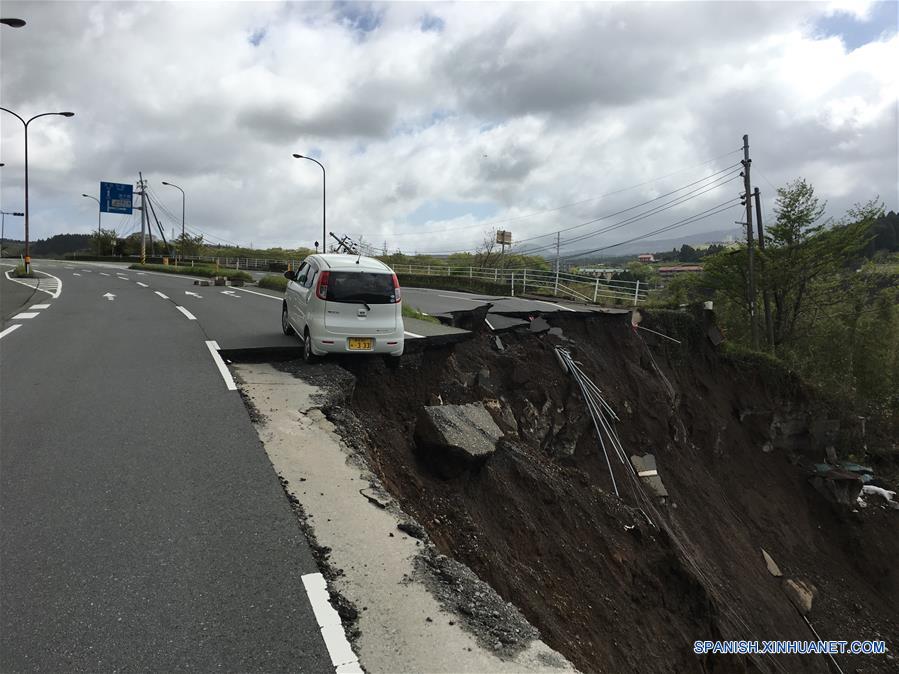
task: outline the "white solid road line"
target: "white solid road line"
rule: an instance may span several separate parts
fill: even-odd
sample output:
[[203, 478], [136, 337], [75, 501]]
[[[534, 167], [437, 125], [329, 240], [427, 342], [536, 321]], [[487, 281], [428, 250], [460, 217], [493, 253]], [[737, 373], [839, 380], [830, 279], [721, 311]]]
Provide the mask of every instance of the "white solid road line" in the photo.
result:
[[21, 324], [14, 324], [9, 327], [1, 332], [0, 333], [0, 338], [2, 338], [7, 335], [11, 333], [20, 327], [21, 327]]
[[574, 312], [576, 310], [551, 302], [539, 300], [530, 300], [526, 299], [522, 301], [529, 301], [541, 303], [550, 305], [559, 308], [563, 310]]
[[138, 285], [145, 288], [149, 287], [148, 284], [143, 283], [138, 281], [137, 284]]
[[23, 312], [13, 316], [11, 320], [31, 319], [39, 315], [39, 312]]
[[465, 301], [474, 302], [481, 304], [485, 304], [489, 302], [489, 300], [477, 299], [471, 299], [462, 297], [446, 295], [438, 295], [438, 297], [442, 297], [444, 298], [461, 300]]
[[356, 656], [347, 640], [339, 614], [330, 603], [326, 582], [321, 573], [311, 573], [302, 576], [303, 583], [334, 667], [339, 674], [362, 672]]
[[209, 340], [205, 342], [212, 356], [214, 361], [222, 376], [229, 391], [230, 390], [236, 390], [237, 387], [227, 367], [218, 352], [219, 348], [217, 342], [212, 340]]
[[283, 301], [284, 298], [282, 297], [256, 291], [246, 289], [241, 287], [237, 287], [236, 289], [244, 292], [260, 296], [265, 297], [278, 301]]
[[176, 308], [190, 320], [197, 320], [195, 316], [191, 314], [188, 310], [181, 306], [176, 306]]
[[168, 296], [167, 296], [159, 291], [154, 291], [155, 293], [163, 299], [169, 299]]
[[425, 336], [414, 333], [408, 331], [404, 331], [404, 335], [409, 337], [416, 338], [422, 338]]

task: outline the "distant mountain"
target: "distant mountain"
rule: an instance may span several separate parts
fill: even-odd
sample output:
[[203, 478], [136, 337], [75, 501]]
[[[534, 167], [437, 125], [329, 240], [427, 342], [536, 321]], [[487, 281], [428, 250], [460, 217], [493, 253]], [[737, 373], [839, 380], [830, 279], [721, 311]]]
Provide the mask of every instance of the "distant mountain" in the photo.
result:
[[[736, 227], [731, 229], [717, 230], [693, 234], [686, 234], [676, 238], [649, 240], [643, 240], [607, 249], [598, 253], [583, 253], [585, 259], [601, 259], [649, 253], [657, 253], [670, 251], [675, 248], [680, 249], [681, 245], [685, 244], [695, 247], [702, 244], [721, 243], [729, 243], [741, 238], [741, 227]], [[582, 251], [568, 251], [562, 253], [566, 258], [579, 257]]]

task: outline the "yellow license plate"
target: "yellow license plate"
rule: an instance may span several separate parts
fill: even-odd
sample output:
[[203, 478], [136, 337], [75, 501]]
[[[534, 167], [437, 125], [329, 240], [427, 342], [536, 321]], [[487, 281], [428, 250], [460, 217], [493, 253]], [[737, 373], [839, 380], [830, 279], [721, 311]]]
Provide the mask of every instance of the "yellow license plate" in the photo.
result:
[[348, 346], [349, 350], [373, 350], [373, 338], [348, 338]]

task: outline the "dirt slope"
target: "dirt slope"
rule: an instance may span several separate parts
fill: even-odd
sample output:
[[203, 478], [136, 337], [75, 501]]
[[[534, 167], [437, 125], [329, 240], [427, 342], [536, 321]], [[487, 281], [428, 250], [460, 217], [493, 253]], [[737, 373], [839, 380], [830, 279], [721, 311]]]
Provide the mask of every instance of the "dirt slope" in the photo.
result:
[[[645, 316], [643, 324], [682, 340], [679, 345], [631, 327], [630, 316], [555, 316], [549, 321], [564, 331], [564, 337], [526, 332], [502, 335], [503, 351], [497, 350], [493, 335], [483, 332], [468, 342], [411, 356], [398, 371], [387, 371], [379, 361], [346, 360], [358, 380], [350, 406], [364, 429], [371, 466], [407, 511], [418, 519], [442, 551], [462, 561], [524, 612], [549, 644], [588, 672], [827, 672], [830, 666], [825, 656], [696, 656], [691, 648], [695, 639], [812, 639], [809, 628], [781, 590], [783, 580], [768, 574], [760, 549], [768, 551], [786, 576], [812, 583], [818, 591], [809, 619], [823, 639], [886, 639], [891, 649], [899, 632], [899, 513], [876, 507], [857, 510], [832, 504], [809, 484], [804, 465], [824, 458], [814, 427], [823, 413], [794, 378], [722, 357], [711, 345], [697, 321], [687, 316]], [[497, 423], [508, 431], [497, 452], [481, 468], [442, 480], [416, 451], [412, 432], [421, 405], [491, 401]], [[553, 349], [558, 344], [570, 350], [621, 418], [618, 431], [627, 454], [653, 453], [670, 496], [668, 503], [644, 514], [620, 464], [614, 466], [623, 497], [616, 498], [584, 404], [573, 381], [559, 368]], [[837, 656], [843, 671], [899, 671], [899, 661], [889, 656]]]

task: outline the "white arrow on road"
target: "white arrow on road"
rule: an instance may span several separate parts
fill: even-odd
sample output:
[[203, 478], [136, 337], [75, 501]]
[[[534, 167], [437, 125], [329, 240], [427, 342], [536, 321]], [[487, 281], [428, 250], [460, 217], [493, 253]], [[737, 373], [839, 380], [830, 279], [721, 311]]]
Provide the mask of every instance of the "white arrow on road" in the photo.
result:
[[223, 294], [225, 294], [235, 298], [239, 298], [239, 296], [237, 296], [235, 291], [229, 290], [227, 291], [219, 291]]
[[102, 296], [106, 298], [110, 301], [113, 301], [115, 298], [117, 296], [111, 293], [107, 293]]
[[202, 298], [202, 296], [197, 293], [189, 291], [185, 291], [185, 294], [188, 295], [193, 296], [197, 298]]

